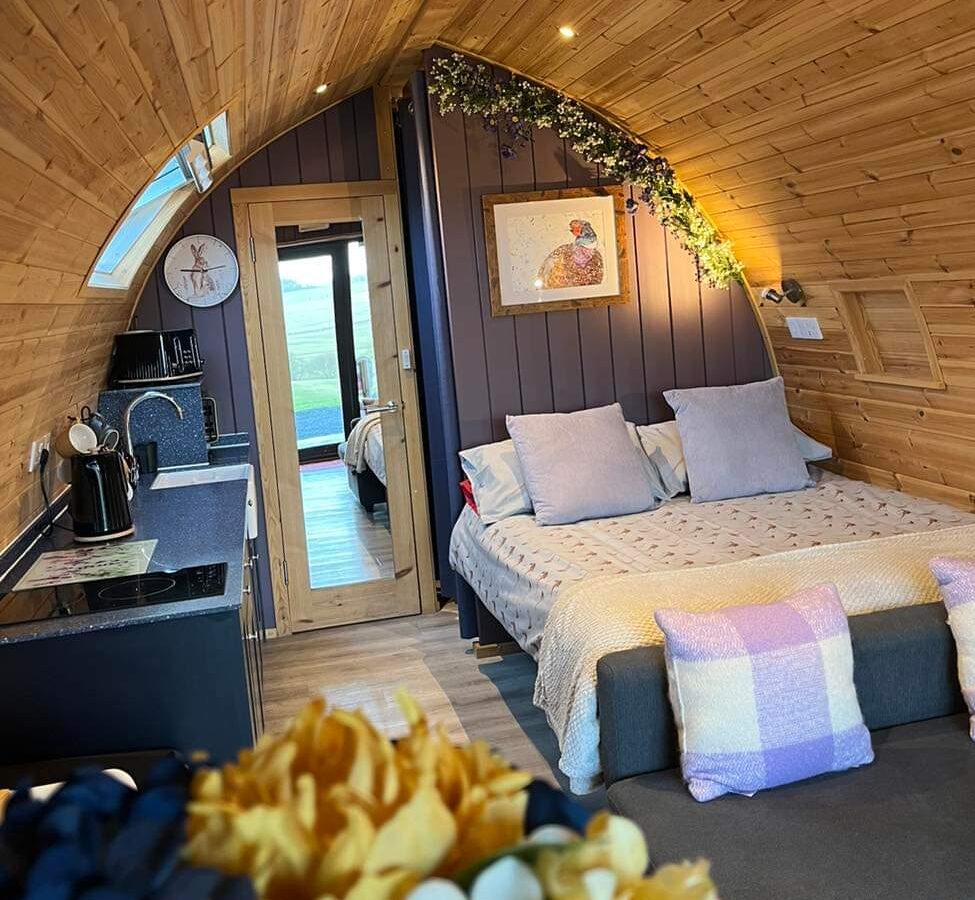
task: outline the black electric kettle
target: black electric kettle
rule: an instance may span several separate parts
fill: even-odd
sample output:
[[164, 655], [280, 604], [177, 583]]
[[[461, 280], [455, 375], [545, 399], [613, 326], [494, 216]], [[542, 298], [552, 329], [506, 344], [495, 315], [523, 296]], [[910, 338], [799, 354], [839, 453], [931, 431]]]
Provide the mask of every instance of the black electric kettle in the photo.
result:
[[71, 458], [71, 478], [72, 486], [69, 505], [76, 542], [101, 542], [130, 535], [134, 531], [128, 501], [128, 482], [126, 468], [121, 454], [113, 449], [76, 455]]

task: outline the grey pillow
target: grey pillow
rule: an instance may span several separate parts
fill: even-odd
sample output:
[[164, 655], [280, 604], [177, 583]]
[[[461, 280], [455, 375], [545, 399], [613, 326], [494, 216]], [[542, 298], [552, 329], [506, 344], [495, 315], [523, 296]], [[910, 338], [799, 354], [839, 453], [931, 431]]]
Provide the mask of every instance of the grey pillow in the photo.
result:
[[654, 508], [658, 501], [651, 479], [650, 461], [631, 439], [619, 403], [609, 406], [570, 413], [507, 416], [507, 424], [535, 510], [536, 522], [543, 525], [565, 524], [588, 519], [632, 514]]
[[809, 485], [809, 475], [788, 414], [782, 378], [778, 377], [767, 381], [728, 387], [677, 389], [664, 392], [664, 397], [675, 412], [685, 456], [692, 500], [699, 502], [802, 489]]

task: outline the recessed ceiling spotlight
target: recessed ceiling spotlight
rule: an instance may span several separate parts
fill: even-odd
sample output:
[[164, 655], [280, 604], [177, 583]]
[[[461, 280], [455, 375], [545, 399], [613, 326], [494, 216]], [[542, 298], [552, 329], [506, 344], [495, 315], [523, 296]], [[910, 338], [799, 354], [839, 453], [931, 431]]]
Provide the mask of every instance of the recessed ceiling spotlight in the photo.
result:
[[558, 30], [560, 35], [567, 40], [576, 37], [576, 32], [571, 26], [567, 25], [562, 25]]
[[314, 93], [319, 95], [325, 93], [328, 87], [327, 83], [322, 83], [314, 88]]

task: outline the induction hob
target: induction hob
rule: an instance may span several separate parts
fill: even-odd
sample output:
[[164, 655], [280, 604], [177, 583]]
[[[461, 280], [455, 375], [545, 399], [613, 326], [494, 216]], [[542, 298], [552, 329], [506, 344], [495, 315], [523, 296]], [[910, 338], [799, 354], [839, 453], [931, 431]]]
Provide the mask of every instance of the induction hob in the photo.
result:
[[227, 562], [188, 567], [172, 572], [163, 571], [92, 581], [85, 581], [20, 591], [11, 591], [0, 597], [0, 626], [151, 605], [222, 595], [225, 591]]

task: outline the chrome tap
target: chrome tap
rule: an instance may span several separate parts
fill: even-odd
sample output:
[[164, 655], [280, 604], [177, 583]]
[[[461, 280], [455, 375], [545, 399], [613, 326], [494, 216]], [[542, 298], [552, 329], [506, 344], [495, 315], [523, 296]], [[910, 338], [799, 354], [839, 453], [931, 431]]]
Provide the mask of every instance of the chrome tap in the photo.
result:
[[123, 416], [123, 429], [125, 444], [125, 449], [130, 469], [130, 481], [134, 485], [138, 482], [139, 476], [138, 463], [134, 455], [131, 432], [131, 418], [133, 410], [145, 400], [157, 398], [168, 401], [174, 408], [179, 420], [184, 420], [184, 411], [174, 398], [167, 394], [156, 390], [148, 390], [132, 399], [125, 408]]

